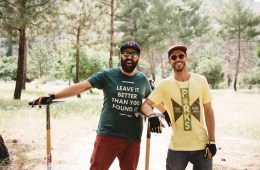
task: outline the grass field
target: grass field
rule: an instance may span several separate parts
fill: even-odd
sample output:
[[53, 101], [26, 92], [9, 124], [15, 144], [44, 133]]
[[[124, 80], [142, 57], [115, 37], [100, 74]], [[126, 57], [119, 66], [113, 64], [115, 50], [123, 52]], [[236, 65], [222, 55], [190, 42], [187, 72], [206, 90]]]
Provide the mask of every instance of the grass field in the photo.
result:
[[[251, 170], [260, 170], [260, 128], [259, 124], [260, 116], [260, 90], [241, 90], [237, 92], [230, 90], [212, 90], [214, 100], [212, 104], [215, 112], [216, 126], [216, 136], [218, 152], [214, 159], [214, 170]], [[22, 100], [13, 100], [14, 82], [0, 82], [0, 133], [4, 139], [8, 148], [11, 159], [11, 164], [7, 166], [0, 166], [0, 169], [7, 170], [37, 170], [46, 169], [46, 150], [45, 145], [46, 127], [45, 108], [40, 109], [36, 107], [32, 108], [28, 106], [28, 102], [42, 95], [56, 91], [68, 85], [59, 83], [51, 84], [41, 84], [31, 83], [27, 85], [27, 90], [22, 92]], [[58, 170], [63, 170], [67, 169], [74, 170], [81, 170], [89, 168], [89, 162], [95, 138], [95, 132], [103, 99], [102, 93], [95, 89], [93, 94], [87, 92], [83, 93], [81, 99], [73, 98], [66, 99], [64, 103], [51, 106], [51, 129], [52, 141], [53, 169]], [[156, 170], [165, 169], [165, 160], [171, 129], [166, 127], [161, 134], [152, 134], [151, 143], [150, 170]], [[145, 132], [144, 132], [139, 163], [138, 170], [144, 170], [145, 142]], [[118, 170], [118, 161], [111, 166], [111, 170]], [[192, 169], [190, 164], [187, 169]]]

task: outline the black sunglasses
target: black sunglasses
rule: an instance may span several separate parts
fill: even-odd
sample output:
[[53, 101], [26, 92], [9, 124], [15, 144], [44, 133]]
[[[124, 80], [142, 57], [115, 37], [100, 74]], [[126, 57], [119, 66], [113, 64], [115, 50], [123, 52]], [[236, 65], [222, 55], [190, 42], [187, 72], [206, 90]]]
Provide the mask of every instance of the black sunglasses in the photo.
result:
[[180, 59], [183, 59], [185, 56], [185, 54], [180, 54], [178, 55], [174, 55], [170, 56], [170, 59], [174, 61], [178, 58], [177, 57]]
[[138, 57], [139, 54], [135, 52], [123, 51], [125, 52], [120, 53], [124, 55], [125, 58], [126, 56], [126, 58], [130, 55], [133, 59], [137, 57]]

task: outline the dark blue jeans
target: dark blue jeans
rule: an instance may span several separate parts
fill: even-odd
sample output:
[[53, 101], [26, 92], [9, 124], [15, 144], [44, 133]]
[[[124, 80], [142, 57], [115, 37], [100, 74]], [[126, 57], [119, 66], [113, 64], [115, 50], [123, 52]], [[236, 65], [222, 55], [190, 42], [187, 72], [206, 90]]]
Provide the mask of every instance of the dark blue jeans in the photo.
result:
[[193, 170], [212, 170], [212, 159], [207, 160], [207, 159], [204, 158], [204, 150], [192, 151], [175, 151], [168, 149], [168, 152], [166, 162], [166, 170], [185, 170], [185, 169], [190, 161], [193, 165]]

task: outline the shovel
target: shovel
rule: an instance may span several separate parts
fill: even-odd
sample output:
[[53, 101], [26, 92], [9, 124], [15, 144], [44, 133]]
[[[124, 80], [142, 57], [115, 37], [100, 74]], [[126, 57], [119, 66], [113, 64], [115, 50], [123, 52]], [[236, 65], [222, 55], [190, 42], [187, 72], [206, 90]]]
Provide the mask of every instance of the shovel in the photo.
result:
[[[60, 103], [64, 101], [53, 101], [49, 104], [43, 104], [41, 105], [46, 105], [46, 145], [47, 153], [46, 157], [47, 163], [47, 170], [51, 170], [52, 157], [51, 150], [51, 134], [50, 119], [50, 105], [56, 103]], [[29, 105], [32, 105], [32, 102], [29, 102]]]

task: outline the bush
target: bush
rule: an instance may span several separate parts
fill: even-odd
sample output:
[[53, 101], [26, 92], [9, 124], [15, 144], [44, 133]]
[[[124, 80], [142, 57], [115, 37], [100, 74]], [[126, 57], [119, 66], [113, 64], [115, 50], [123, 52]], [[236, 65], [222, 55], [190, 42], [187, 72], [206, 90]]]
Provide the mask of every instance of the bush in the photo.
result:
[[198, 65], [196, 69], [196, 72], [203, 75], [207, 78], [208, 82], [212, 87], [213, 88], [218, 88], [218, 86], [224, 79], [224, 75], [222, 71], [222, 66], [220, 60], [218, 58], [214, 58], [208, 59], [204, 58]]
[[27, 77], [32, 80], [50, 76], [52, 67], [56, 63], [57, 59], [57, 55], [54, 50], [53, 48], [53, 44], [50, 42], [46, 40], [44, 41], [36, 41], [33, 43], [31, 48], [29, 48], [28, 53], [27, 60], [28, 58], [27, 65]]
[[258, 85], [260, 85], [260, 67], [258, 67], [256, 68], [251, 71], [245, 76], [243, 80], [244, 84], [246, 84], [250, 90], [253, 86]]
[[0, 79], [4, 80], [6, 81], [12, 79], [13, 81], [16, 77], [17, 65], [17, 56], [11, 56], [7, 57], [0, 57]]
[[[105, 62], [100, 59], [100, 54], [96, 52], [93, 52], [82, 49], [80, 53], [80, 80], [84, 80], [93, 74], [105, 68]], [[59, 70], [59, 74], [56, 74], [57, 79], [58, 77], [67, 80], [75, 80], [76, 74], [76, 54], [74, 50], [72, 51], [70, 51], [69, 55], [60, 60], [60, 65], [57, 65], [57, 70]]]

